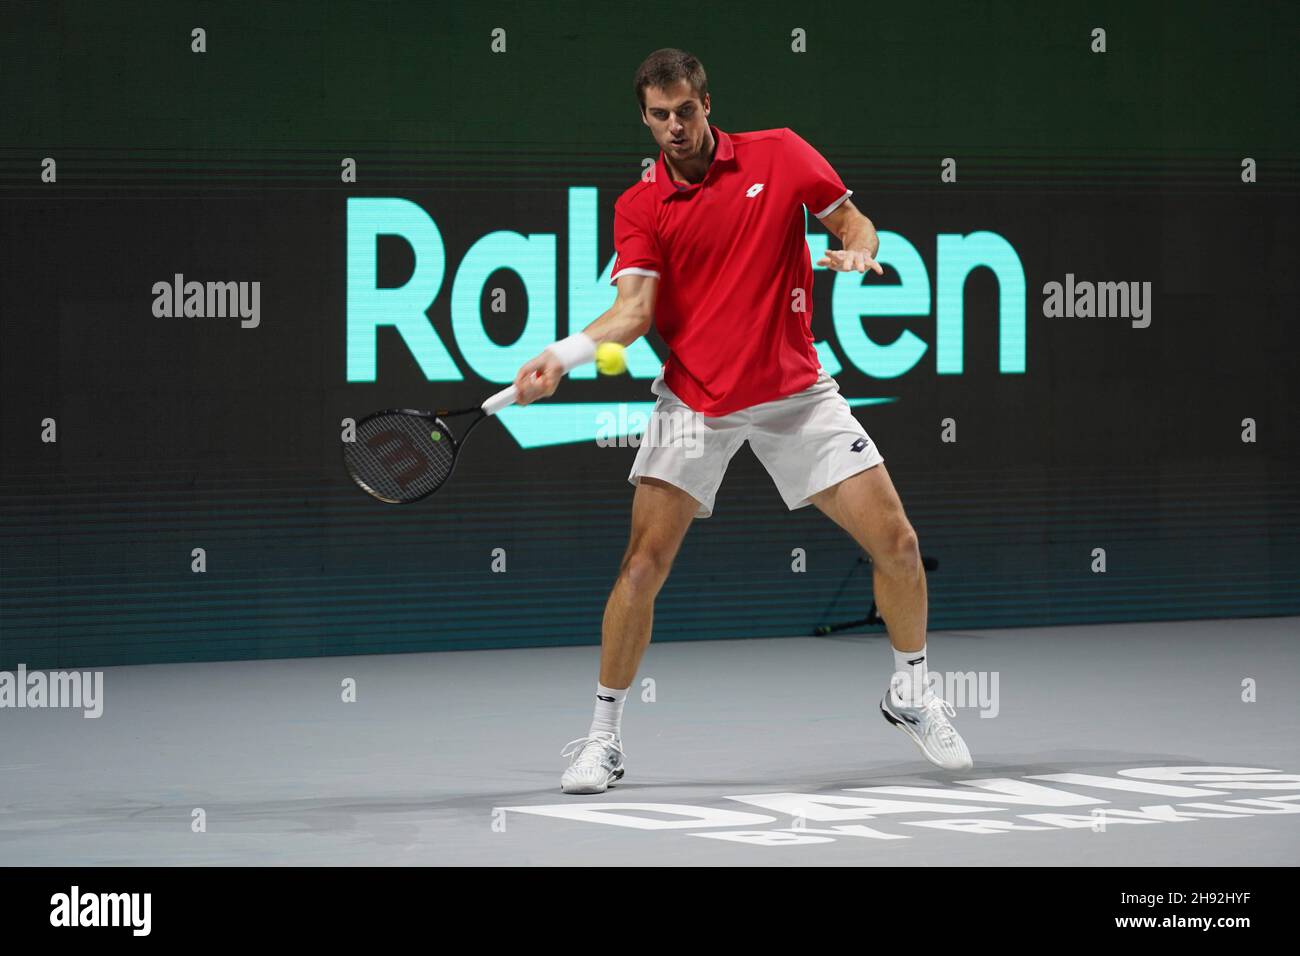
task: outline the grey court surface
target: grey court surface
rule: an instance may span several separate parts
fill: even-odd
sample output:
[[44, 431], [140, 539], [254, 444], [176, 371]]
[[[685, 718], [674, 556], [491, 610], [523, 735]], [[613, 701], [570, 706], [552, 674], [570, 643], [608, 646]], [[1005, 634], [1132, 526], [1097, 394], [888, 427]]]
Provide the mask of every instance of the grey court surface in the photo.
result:
[[[96, 720], [70, 710], [0, 709], [0, 865], [338, 864], [1147, 865], [1294, 864], [1300, 857], [1300, 619], [1258, 619], [934, 633], [929, 642], [932, 670], [976, 677], [944, 684], [977, 766], [958, 775], [933, 768], [877, 711], [892, 660], [884, 637], [855, 637], [652, 644], [624, 716], [627, 779], [605, 795], [574, 797], [559, 792], [562, 744], [586, 732], [598, 650], [592, 647], [111, 668], [104, 671], [104, 713]], [[356, 703], [341, 701], [343, 679], [356, 679]], [[1256, 681], [1254, 703], [1241, 699], [1247, 678]], [[202, 809], [207, 831], [193, 832], [196, 807]]]

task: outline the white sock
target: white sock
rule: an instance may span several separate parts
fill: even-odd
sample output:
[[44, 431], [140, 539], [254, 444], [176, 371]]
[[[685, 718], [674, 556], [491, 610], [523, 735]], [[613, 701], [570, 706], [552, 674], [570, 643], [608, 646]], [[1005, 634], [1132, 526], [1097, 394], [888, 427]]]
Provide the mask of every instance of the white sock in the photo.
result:
[[598, 682], [595, 709], [589, 735], [601, 731], [610, 732], [621, 739], [621, 719], [624, 705], [628, 692], [628, 688], [620, 689], [609, 688]]
[[895, 695], [906, 705], [919, 704], [927, 688], [926, 646], [917, 651], [901, 651], [894, 647], [895, 671], [891, 682]]

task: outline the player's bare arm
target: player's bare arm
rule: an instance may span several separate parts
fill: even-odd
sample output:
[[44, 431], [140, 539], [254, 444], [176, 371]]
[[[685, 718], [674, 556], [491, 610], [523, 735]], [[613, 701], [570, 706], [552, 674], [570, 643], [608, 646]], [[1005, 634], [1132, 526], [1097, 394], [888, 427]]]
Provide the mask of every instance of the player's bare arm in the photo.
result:
[[[659, 280], [655, 277], [629, 274], [618, 278], [616, 300], [610, 308], [581, 332], [597, 346], [610, 341], [626, 347], [648, 332], [652, 324]], [[553, 394], [567, 370], [561, 356], [549, 348], [520, 367], [514, 382], [519, 394], [515, 404], [525, 405]]]
[[835, 271], [855, 271], [864, 273], [869, 269], [883, 276], [883, 269], [874, 259], [879, 249], [879, 240], [874, 226], [871, 221], [854, 206], [851, 200], [845, 200], [839, 207], [819, 221], [841, 241], [842, 250], [828, 250], [817, 264]]

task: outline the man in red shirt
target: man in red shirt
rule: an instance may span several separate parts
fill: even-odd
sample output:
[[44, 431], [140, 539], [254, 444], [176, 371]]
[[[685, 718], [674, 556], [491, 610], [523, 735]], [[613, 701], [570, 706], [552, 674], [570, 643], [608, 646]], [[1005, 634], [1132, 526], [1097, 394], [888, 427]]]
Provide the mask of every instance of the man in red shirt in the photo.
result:
[[601, 342], [631, 343], [655, 326], [672, 353], [651, 388], [658, 401], [629, 478], [635, 486], [630, 541], [604, 614], [596, 710], [588, 735], [572, 742], [562, 755], [574, 757], [561, 782], [567, 793], [599, 793], [624, 775], [621, 710], [650, 636], [655, 601], [692, 519], [709, 517], [728, 461], [747, 440], [791, 510], [813, 504], [849, 533], [872, 556], [874, 596], [894, 648], [895, 671], [880, 706], [884, 718], [910, 736], [930, 762], [953, 771], [973, 766], [969, 750], [949, 721], [954, 709], [928, 686], [926, 662], [927, 593], [918, 543], [879, 452], [818, 360], [811, 331], [813, 273], [804, 232], [804, 207], [843, 243], [817, 263], [836, 271], [884, 272], [873, 257], [880, 246], [873, 224], [850, 202], [851, 193], [820, 153], [788, 128], [729, 134], [708, 123], [710, 101], [704, 69], [696, 58], [677, 49], [656, 50], [638, 69], [634, 83], [643, 121], [661, 148], [653, 177], [626, 190], [615, 205], [615, 305], [581, 332], [555, 343], [520, 368], [515, 381], [521, 405], [551, 395], [569, 369], [592, 359]]

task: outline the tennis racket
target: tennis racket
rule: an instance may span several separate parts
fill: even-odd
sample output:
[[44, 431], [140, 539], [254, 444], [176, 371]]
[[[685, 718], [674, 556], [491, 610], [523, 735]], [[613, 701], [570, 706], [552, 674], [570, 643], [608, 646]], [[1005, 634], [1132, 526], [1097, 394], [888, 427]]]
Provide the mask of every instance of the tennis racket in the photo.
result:
[[[344, 463], [350, 477], [364, 491], [379, 501], [390, 504], [408, 504], [424, 499], [438, 490], [451, 476], [460, 450], [474, 428], [482, 421], [515, 402], [516, 387], [512, 385], [488, 398], [481, 406], [455, 410], [424, 411], [411, 409], [390, 409], [371, 413], [357, 423], [353, 441], [343, 441]], [[446, 419], [473, 414], [474, 418], [466, 425], [462, 436], [457, 440]]]

